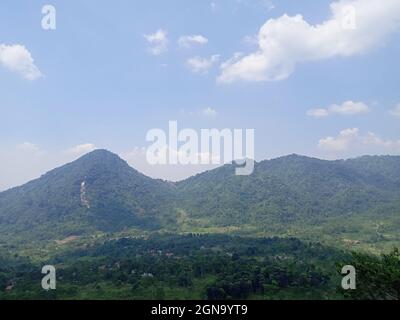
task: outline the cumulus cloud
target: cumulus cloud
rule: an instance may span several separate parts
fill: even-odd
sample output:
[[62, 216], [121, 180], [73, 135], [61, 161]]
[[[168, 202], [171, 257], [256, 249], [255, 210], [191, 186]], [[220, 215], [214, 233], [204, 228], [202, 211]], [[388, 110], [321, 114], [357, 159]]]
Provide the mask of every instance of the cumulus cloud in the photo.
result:
[[365, 153], [386, 154], [395, 153], [395, 154], [400, 153], [400, 140], [386, 140], [371, 132], [364, 135], [360, 134], [360, 130], [357, 128], [349, 128], [341, 131], [337, 137], [329, 137], [319, 140], [318, 146], [321, 150], [333, 153], [341, 153], [349, 151], [362, 154]]
[[184, 36], [181, 36], [178, 41], [179, 46], [185, 48], [189, 48], [194, 45], [204, 45], [208, 43], [208, 39], [205, 37], [201, 35], [188, 35]]
[[187, 60], [187, 64], [190, 70], [195, 73], [207, 73], [214, 65], [214, 64], [218, 62], [220, 57], [219, 55], [214, 55], [209, 58], [194, 57]]
[[311, 109], [307, 111], [307, 115], [312, 117], [319, 118], [328, 117], [330, 115], [329, 110], [322, 108], [319, 108], [315, 109]]
[[394, 109], [390, 111], [390, 113], [392, 116], [400, 118], [400, 104], [398, 104]]
[[168, 51], [168, 45], [169, 41], [168, 39], [167, 32], [164, 30], [160, 29], [154, 33], [150, 34], [144, 35], [144, 37], [150, 45], [149, 52], [154, 55], [160, 55]]
[[320, 140], [318, 146], [322, 149], [326, 151], [332, 151], [336, 152], [340, 151], [344, 151], [348, 150], [350, 146], [354, 141], [358, 139], [359, 132], [359, 128], [353, 128], [351, 129], [346, 129], [341, 131], [337, 137], [329, 137]]
[[24, 142], [24, 143], [18, 145], [15, 147], [19, 150], [26, 151], [31, 151], [38, 152], [40, 150], [38, 146], [32, 143], [28, 142]]
[[66, 150], [66, 153], [73, 155], [79, 156], [93, 151], [97, 149], [95, 145], [91, 143], [88, 143], [84, 144], [80, 144]]
[[34, 63], [31, 53], [22, 45], [17, 44], [15, 45], [10, 45], [0, 44], [0, 65], [6, 68], [11, 71], [19, 74], [23, 77], [28, 80], [35, 80], [43, 76], [38, 67]]
[[322, 108], [312, 109], [307, 111], [307, 115], [317, 118], [328, 117], [328, 116], [337, 114], [340, 115], [353, 115], [357, 114], [368, 113], [370, 110], [369, 106], [362, 102], [346, 101], [339, 105], [334, 104], [326, 108]]
[[217, 81], [224, 83], [231, 83], [239, 80], [244, 81], [278, 81], [288, 78], [294, 71], [297, 64], [307, 62], [339, 57], [349, 57], [367, 52], [373, 48], [383, 44], [389, 36], [399, 30], [400, 0], [339, 0], [330, 5], [331, 15], [329, 19], [320, 24], [313, 25], [304, 20], [302, 15], [290, 16], [286, 14], [276, 19], [270, 19], [262, 26], [258, 34], [258, 51], [244, 56], [236, 55], [231, 59], [221, 65], [221, 73]]

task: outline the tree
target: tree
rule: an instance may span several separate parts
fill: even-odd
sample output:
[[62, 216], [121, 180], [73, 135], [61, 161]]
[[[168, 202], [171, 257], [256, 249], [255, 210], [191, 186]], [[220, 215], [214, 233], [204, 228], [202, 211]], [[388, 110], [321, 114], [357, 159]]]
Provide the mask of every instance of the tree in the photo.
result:
[[353, 253], [353, 260], [352, 264], [355, 268], [357, 273], [357, 286], [356, 290], [349, 290], [344, 293], [345, 297], [361, 300], [400, 300], [400, 253], [399, 249], [395, 249], [388, 254], [383, 254], [379, 257], [358, 253]]
[[211, 287], [207, 289], [207, 299], [210, 300], [222, 300], [226, 299], [227, 296], [225, 292], [222, 288], [215, 287]]

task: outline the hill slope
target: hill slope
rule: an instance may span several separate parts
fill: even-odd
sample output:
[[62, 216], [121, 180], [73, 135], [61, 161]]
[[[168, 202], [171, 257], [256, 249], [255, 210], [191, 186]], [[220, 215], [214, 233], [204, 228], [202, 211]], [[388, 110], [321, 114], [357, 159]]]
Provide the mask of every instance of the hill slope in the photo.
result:
[[328, 234], [336, 239], [352, 233], [367, 234], [369, 238], [385, 238], [388, 233], [391, 242], [397, 241], [400, 227], [400, 157], [364, 157], [343, 161], [327, 161], [294, 155], [257, 163], [253, 174], [249, 176], [235, 176], [235, 166], [229, 165], [197, 175], [174, 185], [163, 181], [148, 178], [132, 168], [116, 155], [104, 150], [97, 150], [69, 164], [54, 170], [23, 186], [0, 193], [0, 240], [48, 240], [63, 239], [69, 236], [90, 235], [96, 231], [117, 232], [130, 229], [187, 232], [207, 231], [242, 230], [249, 229], [269, 235], [283, 235], [288, 229], [301, 230], [293, 235], [308, 236], [318, 229], [320, 233], [313, 238]]
[[84, 156], [76, 161], [51, 171], [40, 178], [20, 187], [9, 190], [0, 194], [0, 230], [3, 236], [6, 232], [12, 237], [20, 234], [42, 236], [46, 238], [74, 235], [96, 230], [109, 231], [117, 231], [131, 227], [150, 229], [158, 228], [168, 216], [168, 201], [173, 188], [167, 183], [149, 178], [136, 171], [117, 156], [105, 150], [98, 150]]
[[234, 167], [229, 165], [195, 176], [177, 184], [181, 199], [181, 207], [190, 217], [212, 219], [213, 223], [223, 226], [247, 224], [265, 225], [271, 223], [278, 223], [285, 224], [293, 222], [304, 222], [316, 224], [326, 218], [354, 216], [373, 212], [377, 214], [381, 211], [386, 214], [390, 210], [400, 212], [399, 202], [400, 196], [400, 157], [365, 157], [344, 161], [327, 161], [294, 155], [257, 163], [253, 175], [245, 177], [234, 175]]

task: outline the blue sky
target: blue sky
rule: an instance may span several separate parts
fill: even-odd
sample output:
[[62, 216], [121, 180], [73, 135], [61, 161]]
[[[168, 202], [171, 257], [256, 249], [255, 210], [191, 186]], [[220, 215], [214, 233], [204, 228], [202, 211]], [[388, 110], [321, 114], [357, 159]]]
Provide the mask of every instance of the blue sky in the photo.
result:
[[[296, 153], [330, 159], [353, 157], [365, 154], [400, 154], [400, 110], [399, 103], [400, 63], [399, 5], [397, 0], [285, 1], [250, 0], [178, 1], [130, 1], [126, 0], [106, 1], [85, 0], [77, 1], [42, 1], [2, 0], [0, 4], [0, 181], [0, 190], [25, 182], [94, 148], [106, 148], [121, 155], [133, 166], [151, 176], [175, 180], [197, 173], [200, 168], [168, 169], [147, 167], [134, 148], [147, 147], [146, 134], [152, 128], [167, 129], [169, 120], [177, 120], [181, 128], [254, 128], [256, 132], [256, 161]], [[354, 5], [357, 25], [355, 30], [339, 30], [336, 23], [340, 16], [332, 5]], [[48, 4], [56, 7], [56, 30], [42, 30], [42, 6]], [[28, 52], [34, 61], [25, 60]]]

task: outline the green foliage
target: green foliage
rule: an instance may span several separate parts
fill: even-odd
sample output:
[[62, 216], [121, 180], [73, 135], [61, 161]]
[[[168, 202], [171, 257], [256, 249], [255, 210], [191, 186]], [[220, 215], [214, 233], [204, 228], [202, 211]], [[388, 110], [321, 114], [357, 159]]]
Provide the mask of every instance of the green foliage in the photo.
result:
[[[162, 223], [163, 219], [168, 219], [168, 198], [171, 192], [170, 184], [146, 177], [130, 167], [117, 156], [103, 150], [97, 150], [85, 156], [74, 162], [49, 172], [40, 178], [21, 187], [0, 193], [0, 231], [2, 238], [9, 241], [20, 236], [24, 238], [47, 240], [48, 239], [62, 239], [71, 235], [89, 234], [98, 230], [109, 232], [119, 231], [131, 227], [139, 227], [143, 229], [152, 229], [159, 228]], [[88, 205], [81, 199], [82, 194], [81, 185], [85, 181], [85, 195]]]
[[327, 161], [293, 155], [285, 157], [257, 163], [253, 174], [247, 177], [235, 176], [234, 167], [230, 165], [198, 175], [178, 184], [179, 196], [179, 207], [184, 214], [182, 226], [186, 231], [195, 230], [202, 232], [215, 232], [221, 230], [232, 229], [242, 233], [266, 235], [289, 235], [311, 240], [325, 241], [331, 244], [356, 247], [366, 250], [383, 250], [400, 243], [400, 157], [364, 157], [343, 161]]
[[356, 290], [350, 290], [345, 292], [345, 294], [348, 298], [362, 300], [400, 300], [400, 252], [398, 249], [394, 249], [390, 254], [383, 254], [379, 257], [360, 253], [354, 253], [351, 265], [354, 266], [357, 272], [356, 274], [357, 286]]
[[[245, 177], [234, 175], [234, 167], [230, 165], [191, 178], [178, 184], [178, 188], [181, 192], [181, 207], [187, 212], [190, 217], [199, 218], [207, 217], [220, 226], [249, 224], [266, 225], [271, 223], [284, 224], [303, 224], [310, 223], [315, 224], [333, 217], [346, 217], [356, 215], [364, 215], [368, 212], [378, 208], [389, 207], [389, 204], [396, 203], [396, 209], [386, 213], [397, 214], [400, 209], [397, 202], [400, 198], [400, 163], [400, 157], [378, 157], [380, 166], [369, 164], [369, 160], [375, 163], [376, 158], [362, 158], [346, 161], [326, 161], [293, 155], [256, 164], [255, 171], [252, 175]], [[389, 166], [391, 170], [385, 167], [385, 163], [398, 164]]]
[[[232, 299], [269, 298], [277, 293], [283, 298], [303, 299], [310, 290], [314, 292], [317, 299], [336, 298], [335, 288], [338, 281], [335, 270], [335, 263], [347, 257], [343, 252], [316, 244], [308, 244], [295, 239], [263, 238], [258, 239], [213, 235], [197, 236], [193, 235], [183, 236], [164, 235], [152, 237], [148, 239], [123, 239], [110, 241], [91, 247], [74, 250], [57, 255], [48, 261], [41, 262], [57, 266], [57, 290], [53, 292], [44, 292], [40, 286], [41, 275], [39, 266], [35, 264], [17, 267], [4, 273], [4, 277], [15, 285], [11, 292], [0, 291], [0, 299]], [[297, 290], [297, 294], [293, 294], [293, 290]]]
[[[339, 278], [334, 267], [337, 262], [349, 260], [346, 254], [315, 242], [379, 253], [400, 243], [400, 157], [365, 157], [344, 161], [326, 161], [294, 155], [256, 164], [254, 173], [249, 176], [235, 176], [235, 166], [227, 165], [174, 184], [149, 178], [131, 168], [117, 156], [104, 150], [98, 150], [55, 170], [23, 186], [0, 193], [0, 299], [255, 299], [334, 299], [343, 297], [336, 289]], [[354, 264], [360, 267], [359, 293], [353, 292], [351, 298], [370, 299], [398, 298], [398, 251], [391, 254], [380, 258], [358, 254], [354, 254]], [[60, 283], [56, 292], [44, 292], [40, 287], [40, 264], [57, 264]], [[204, 234], [197, 236], [169, 236], [164, 233], [183, 234]], [[286, 239], [270, 238], [277, 235]]]
[[[131, 168], [117, 156], [105, 150], [97, 150], [71, 163], [46, 174], [42, 177], [21, 187], [0, 193], [0, 242], [24, 244], [27, 239], [37, 241], [62, 240], [70, 236], [90, 236], [97, 232], [113, 233], [134, 229], [146, 231], [159, 230], [178, 232], [256, 232], [262, 235], [292, 235], [306, 239], [320, 240], [322, 236], [332, 242], [352, 240], [363, 242], [364, 247], [370, 247], [375, 243], [397, 244], [400, 206], [400, 157], [365, 157], [344, 161], [326, 161], [294, 155], [256, 164], [254, 173], [249, 176], [235, 176], [233, 165], [227, 165], [174, 184], [148, 178]], [[363, 233], [358, 235], [351, 232], [353, 228], [363, 229]], [[84, 201], [82, 201], [81, 182], [85, 182]]]

